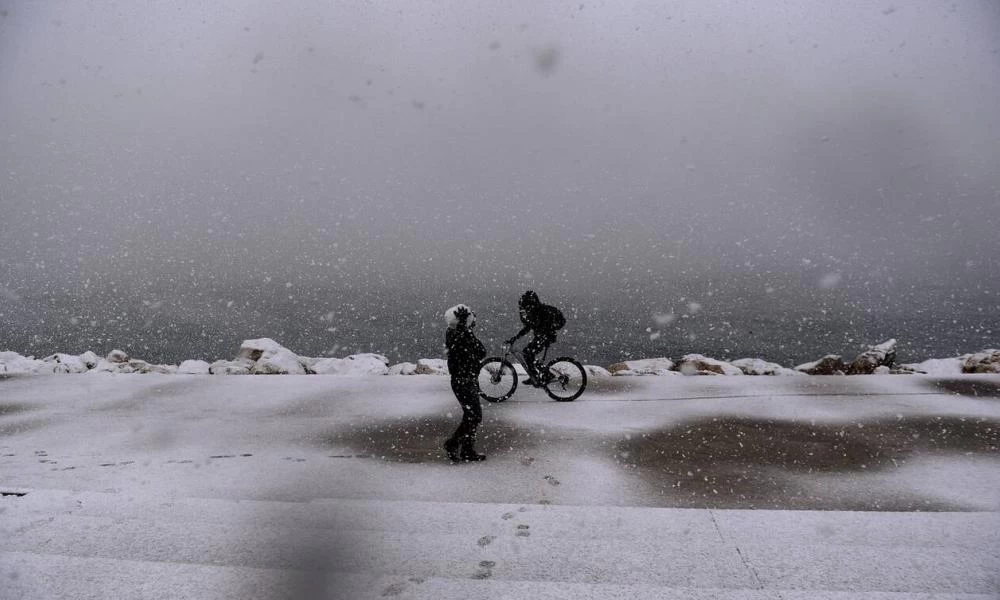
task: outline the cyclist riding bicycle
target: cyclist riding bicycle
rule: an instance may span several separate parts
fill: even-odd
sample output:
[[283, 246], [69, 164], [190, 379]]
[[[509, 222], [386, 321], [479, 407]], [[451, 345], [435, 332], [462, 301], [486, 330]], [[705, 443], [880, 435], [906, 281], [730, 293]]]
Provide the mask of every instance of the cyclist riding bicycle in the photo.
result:
[[534, 333], [533, 339], [523, 348], [522, 352], [529, 378], [522, 383], [539, 387], [537, 367], [535, 360], [537, 355], [544, 352], [550, 345], [556, 341], [558, 331], [564, 327], [566, 322], [560, 310], [553, 306], [540, 303], [538, 295], [529, 289], [521, 297], [519, 301], [519, 310], [520, 318], [524, 326], [515, 336], [505, 341], [508, 345], [512, 344], [530, 331]]

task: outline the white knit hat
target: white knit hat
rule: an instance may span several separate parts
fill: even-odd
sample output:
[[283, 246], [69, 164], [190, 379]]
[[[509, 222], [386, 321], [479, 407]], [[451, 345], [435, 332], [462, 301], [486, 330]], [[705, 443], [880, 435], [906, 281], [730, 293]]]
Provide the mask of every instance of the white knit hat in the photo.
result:
[[458, 304], [446, 310], [444, 316], [449, 328], [453, 328], [458, 325], [459, 321], [455, 313], [461, 308], [464, 308], [470, 312], [469, 316], [466, 321], [466, 325], [471, 328], [476, 323], [476, 316], [470, 307], [464, 304]]

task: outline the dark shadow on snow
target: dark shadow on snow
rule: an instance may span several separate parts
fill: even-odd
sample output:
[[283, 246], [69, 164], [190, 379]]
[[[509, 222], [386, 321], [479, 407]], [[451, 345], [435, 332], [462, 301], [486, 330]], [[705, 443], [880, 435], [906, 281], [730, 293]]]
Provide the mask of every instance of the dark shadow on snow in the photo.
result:
[[[358, 458], [373, 458], [398, 462], [418, 463], [447, 461], [442, 446], [444, 442], [454, 431], [459, 423], [461, 412], [456, 403], [452, 418], [442, 415], [395, 418], [349, 428], [338, 428], [321, 434], [319, 444], [334, 451], [349, 448]], [[495, 417], [487, 411], [477, 437], [476, 449], [490, 456], [501, 455], [534, 447], [540, 440], [539, 436]]]
[[955, 394], [967, 396], [1000, 398], [1000, 384], [993, 381], [980, 380], [976, 379], [947, 379], [928, 382], [930, 386], [936, 389], [943, 390]]
[[[830, 424], [795, 421], [757, 420], [750, 418], [716, 418], [678, 424], [624, 440], [617, 443], [617, 461], [660, 491], [664, 506], [688, 507], [839, 510], [961, 510], [919, 497], [901, 497], [898, 491], [882, 489], [878, 483], [860, 476], [903, 466], [912, 456], [951, 453], [983, 454], [997, 457], [1000, 446], [1000, 421], [952, 417], [909, 417]], [[857, 481], [841, 476], [858, 473]]]

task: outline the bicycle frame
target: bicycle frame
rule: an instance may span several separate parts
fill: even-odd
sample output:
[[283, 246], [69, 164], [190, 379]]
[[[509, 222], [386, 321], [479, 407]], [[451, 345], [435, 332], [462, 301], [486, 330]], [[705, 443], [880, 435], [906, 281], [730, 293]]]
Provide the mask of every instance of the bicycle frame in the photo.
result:
[[[527, 364], [523, 357], [523, 348], [519, 351], [514, 351], [513, 344], [507, 344], [505, 343], [501, 345], [503, 350], [502, 355], [504, 359], [509, 361], [509, 357], [513, 356], [518, 364], [530, 375], [531, 371], [527, 368]], [[548, 374], [542, 372], [545, 365], [548, 352], [551, 345], [547, 345], [540, 356], [536, 356], [535, 361], [535, 372], [541, 377]]]

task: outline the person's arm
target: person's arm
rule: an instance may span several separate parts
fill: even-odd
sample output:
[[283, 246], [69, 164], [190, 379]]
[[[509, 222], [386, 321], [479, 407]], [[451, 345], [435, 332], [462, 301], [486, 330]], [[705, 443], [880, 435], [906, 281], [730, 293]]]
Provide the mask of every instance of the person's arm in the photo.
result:
[[470, 332], [472, 340], [473, 346], [473, 351], [474, 357], [476, 361], [482, 361], [486, 356], [487, 351], [483, 344], [475, 335]]
[[506, 344], [511, 345], [530, 331], [531, 331], [531, 327], [526, 324], [516, 335], [504, 341]]

